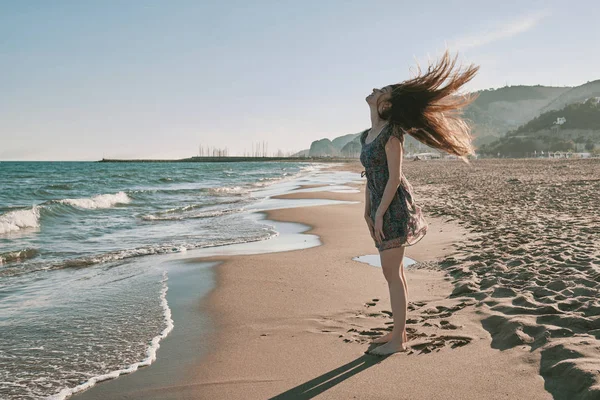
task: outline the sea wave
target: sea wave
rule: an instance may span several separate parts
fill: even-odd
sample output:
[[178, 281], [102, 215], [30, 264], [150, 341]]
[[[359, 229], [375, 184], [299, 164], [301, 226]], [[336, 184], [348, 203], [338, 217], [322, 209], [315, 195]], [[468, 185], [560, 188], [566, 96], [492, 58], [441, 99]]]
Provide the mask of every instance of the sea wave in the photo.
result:
[[29, 228], [39, 228], [41, 214], [48, 215], [62, 214], [68, 211], [62, 210], [56, 208], [57, 203], [81, 209], [92, 209], [111, 208], [118, 204], [123, 204], [130, 203], [131, 199], [126, 193], [121, 191], [115, 194], [105, 194], [99, 195], [89, 198], [50, 200], [28, 209], [21, 209], [7, 212], [0, 215], [0, 234], [6, 234], [23, 230]]
[[195, 213], [188, 213], [176, 214], [162, 213], [146, 215], [140, 217], [144, 220], [149, 221], [172, 221], [190, 219], [197, 219], [215, 217], [233, 213], [237, 213], [245, 210], [242, 208], [236, 208], [234, 209], [215, 210], [209, 211], [203, 211]]
[[136, 257], [159, 254], [178, 253], [193, 249], [214, 247], [266, 240], [279, 234], [271, 228], [265, 227], [266, 234], [245, 238], [227, 239], [205, 243], [162, 244], [122, 250], [67, 260], [51, 264], [46, 262], [33, 264], [25, 268], [14, 266], [10, 264], [0, 270], [0, 278], [9, 277], [40, 271], [59, 270], [73, 268], [81, 268], [109, 262], [113, 262]]
[[248, 189], [240, 186], [232, 186], [230, 187], [221, 187], [207, 188], [206, 190], [210, 193], [214, 195], [231, 194], [233, 194], [240, 195], [245, 193], [248, 192]]
[[4, 234], [17, 231], [28, 228], [37, 228], [41, 225], [39, 224], [40, 216], [40, 206], [35, 206], [30, 209], [26, 209], [11, 211], [7, 213], [0, 215], [0, 234]]
[[36, 257], [39, 253], [38, 249], [30, 248], [25, 248], [25, 249], [0, 253], [0, 265], [7, 263], [23, 261], [29, 259]]
[[57, 183], [55, 184], [51, 184], [47, 185], [44, 187], [45, 189], [56, 190], [71, 190], [73, 187], [73, 185], [69, 183]]
[[252, 184], [254, 187], [263, 188], [285, 180], [286, 178], [290, 179], [291, 177], [287, 175], [281, 175], [283, 176], [273, 177], [259, 178], [258, 181], [257, 181]]
[[88, 389], [96, 384], [96, 383], [116, 378], [121, 375], [133, 373], [140, 368], [152, 364], [156, 359], [157, 350], [160, 348], [160, 343], [174, 329], [174, 322], [172, 318], [172, 313], [167, 301], [168, 281], [168, 275], [167, 271], [163, 271], [163, 277], [161, 281], [162, 287], [160, 295], [160, 299], [163, 312], [165, 326], [161, 333], [154, 337], [151, 341], [146, 352], [146, 358], [138, 362], [121, 369], [117, 370], [101, 375], [95, 376], [81, 384], [71, 388], [64, 388], [59, 392], [46, 398], [50, 400], [63, 400], [78, 392]]
[[158, 194], [163, 195], [178, 195], [176, 194], [191, 195], [198, 194], [203, 195], [208, 194], [215, 197], [226, 196], [238, 196], [244, 194], [247, 190], [240, 186], [234, 187], [217, 188], [205, 187], [191, 187], [183, 188], [179, 187], [165, 188], [152, 188], [131, 190], [127, 192], [129, 197], [134, 199], [143, 198], [148, 195]]
[[90, 209], [109, 208], [113, 207], [118, 204], [124, 204], [132, 202], [130, 198], [126, 193], [121, 191], [115, 194], [105, 194], [99, 195], [89, 198], [72, 199], [68, 199], [58, 200], [58, 202], [85, 209]]
[[302, 173], [312, 172], [319, 171], [325, 167], [327, 165], [325, 164], [321, 164], [313, 163], [311, 164], [300, 166], [300, 169]]
[[[267, 186], [285, 180], [293, 179], [303, 173], [303, 170], [293, 173], [285, 171], [276, 176], [264, 177], [258, 177], [253, 181], [248, 182], [241, 184], [228, 186], [214, 187], [183, 187], [136, 189], [127, 192], [131, 198], [142, 197], [147, 194], [168, 194], [166, 195], [183, 194], [206, 193], [211, 196], [218, 197], [233, 197], [242, 196], [251, 192], [257, 188]], [[306, 171], [311, 171], [314, 169], [309, 169]], [[161, 181], [165, 178], [160, 178]]]

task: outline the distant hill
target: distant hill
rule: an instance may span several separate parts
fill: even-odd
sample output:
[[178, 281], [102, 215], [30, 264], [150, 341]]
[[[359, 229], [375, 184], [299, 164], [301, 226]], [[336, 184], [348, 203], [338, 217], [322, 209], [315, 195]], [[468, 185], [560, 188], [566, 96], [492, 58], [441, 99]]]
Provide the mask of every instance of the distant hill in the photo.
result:
[[560, 95], [572, 89], [568, 87], [550, 87], [538, 85], [539, 86], [513, 86], [496, 89], [489, 89], [476, 92], [479, 96], [472, 104], [465, 109], [464, 116], [473, 123], [473, 134], [475, 138], [474, 143], [476, 147], [492, 141], [503, 135], [508, 131], [514, 129], [530, 120], [539, 114], [542, 109]]
[[505, 136], [482, 146], [478, 149], [479, 153], [491, 155], [525, 156], [529, 153], [544, 151], [592, 151], [600, 142], [600, 103], [599, 98], [593, 97], [582, 102], [569, 104], [559, 110], [548, 111], [534, 118], [530, 121], [516, 129], [508, 132]]
[[353, 140], [347, 143], [341, 150], [341, 155], [345, 157], [358, 158], [360, 155], [361, 149], [360, 138], [359, 136], [357, 140]]
[[308, 157], [309, 155], [309, 149], [305, 149], [291, 155], [291, 157]]
[[309, 152], [309, 156], [311, 157], [334, 156], [338, 155], [338, 150], [334, 147], [332, 143], [328, 138], [323, 139], [312, 142]]
[[326, 139], [321, 139], [313, 142], [309, 151], [309, 155], [312, 157], [327, 156], [325, 155], [336, 156], [342, 154], [342, 149], [349, 143], [358, 138], [359, 141], [360, 131], [359, 133], [343, 135], [332, 140]]
[[596, 80], [571, 89], [563, 93], [543, 108], [540, 113], [543, 113], [554, 110], [558, 110], [564, 108], [566, 105], [578, 102], [582, 102], [589, 98], [596, 97], [600, 97], [600, 80]]
[[[435, 152], [438, 151], [418, 141], [411, 136], [406, 134], [404, 145], [406, 153], [425, 152]], [[361, 149], [360, 138], [360, 133], [355, 135], [355, 137], [352, 141], [348, 142], [341, 150], [340, 155], [346, 157], [359, 157]]]
[[342, 136], [336, 138], [332, 140], [332, 144], [336, 150], [341, 151], [343, 147], [354, 139], [360, 136], [360, 132], [355, 134], [349, 134]]
[[[568, 119], [562, 130], [571, 130], [575, 136], [577, 130], [590, 130], [592, 125], [582, 128], [578, 127], [585, 119], [579, 113], [583, 110], [563, 110], [570, 104], [584, 102], [587, 98], [600, 97], [600, 79], [575, 87], [553, 87], [537, 85], [533, 86], [518, 85], [478, 91], [478, 98], [464, 110], [464, 117], [472, 122], [474, 141], [475, 148], [479, 148], [496, 143], [510, 132], [514, 132], [531, 123], [543, 114], [552, 111], [560, 111], [564, 113], [576, 112], [577, 116]], [[332, 140], [324, 139], [313, 142], [309, 152], [310, 156], [334, 156], [357, 157], [360, 150], [359, 133], [343, 135]], [[428, 152], [434, 150], [408, 135], [405, 142], [406, 152]], [[546, 124], [546, 118], [556, 119], [554, 114], [548, 115], [535, 123]], [[579, 132], [577, 137], [588, 137], [587, 133]]]
[[541, 130], [554, 128], [559, 117], [566, 119], [560, 126], [560, 130], [579, 129], [600, 130], [600, 113], [599, 96], [586, 99], [582, 102], [573, 103], [565, 106], [559, 110], [554, 110], [546, 112], [526, 123], [513, 132], [507, 134], [514, 135], [524, 133], [534, 133]]

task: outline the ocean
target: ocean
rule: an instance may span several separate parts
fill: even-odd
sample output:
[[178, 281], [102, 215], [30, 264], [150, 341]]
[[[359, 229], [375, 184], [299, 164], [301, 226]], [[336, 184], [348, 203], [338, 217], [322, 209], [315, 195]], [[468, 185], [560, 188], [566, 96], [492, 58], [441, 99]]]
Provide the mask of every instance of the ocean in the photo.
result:
[[111, 378], [151, 363], [156, 359], [159, 343], [174, 327], [167, 301], [168, 275], [155, 261], [159, 255], [185, 253], [196, 250], [264, 240], [279, 234], [273, 226], [247, 216], [258, 210], [272, 208], [270, 196], [288, 191], [301, 183], [333, 183], [318, 173], [320, 165], [294, 162], [185, 163], [14, 162], [0, 162], [0, 399], [66, 398], [75, 387]]

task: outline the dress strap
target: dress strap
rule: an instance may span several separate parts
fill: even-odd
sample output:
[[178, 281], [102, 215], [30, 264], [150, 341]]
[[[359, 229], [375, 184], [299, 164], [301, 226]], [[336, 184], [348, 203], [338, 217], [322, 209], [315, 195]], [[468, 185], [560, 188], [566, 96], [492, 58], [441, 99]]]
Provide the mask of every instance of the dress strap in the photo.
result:
[[382, 143], [385, 147], [385, 145], [391, 136], [397, 137], [403, 145], [404, 143], [404, 131], [401, 129], [394, 129], [393, 125], [389, 124], [388, 124], [381, 133], [383, 135], [382, 139]]
[[365, 144], [366, 136], [368, 132], [368, 129], [367, 129], [360, 134], [360, 139], [361, 145], [363, 145]]

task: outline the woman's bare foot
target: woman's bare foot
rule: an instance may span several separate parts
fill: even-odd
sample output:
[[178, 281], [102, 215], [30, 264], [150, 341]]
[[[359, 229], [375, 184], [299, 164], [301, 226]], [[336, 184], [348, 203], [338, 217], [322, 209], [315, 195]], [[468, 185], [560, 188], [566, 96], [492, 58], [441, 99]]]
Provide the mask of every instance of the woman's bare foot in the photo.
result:
[[405, 342], [400, 339], [402, 338], [393, 338], [387, 343], [383, 345], [369, 351], [368, 354], [379, 355], [384, 356], [382, 355], [387, 355], [392, 354], [398, 352], [403, 352], [407, 350], [407, 346]]
[[[381, 337], [375, 339], [370, 343], [377, 343], [375, 344], [381, 343], [385, 343], [389, 342], [392, 338], [392, 332], [388, 332], [387, 334]], [[404, 330], [403, 333], [403, 342], [408, 342], [406, 330]]]

